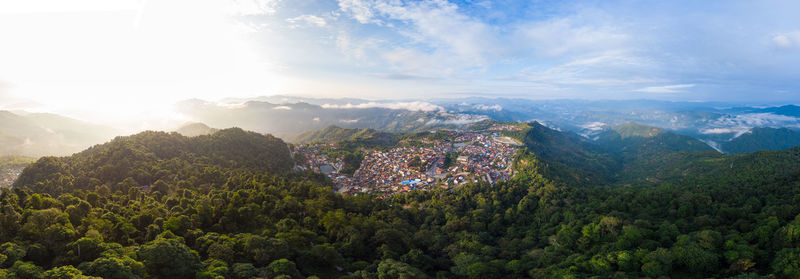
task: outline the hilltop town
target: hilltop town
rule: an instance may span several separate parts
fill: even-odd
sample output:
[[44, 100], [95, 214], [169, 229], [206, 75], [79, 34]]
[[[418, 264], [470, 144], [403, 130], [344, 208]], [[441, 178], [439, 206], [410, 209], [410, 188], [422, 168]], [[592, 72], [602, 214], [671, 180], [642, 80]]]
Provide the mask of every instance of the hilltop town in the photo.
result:
[[389, 148], [361, 148], [357, 152], [363, 156], [357, 169], [351, 173], [345, 170], [349, 167], [345, 160], [331, 154], [341, 147], [336, 143], [326, 143], [302, 145], [295, 147], [294, 152], [296, 158], [303, 158], [296, 168], [300, 170], [309, 170], [324, 174], [332, 180], [337, 191], [344, 194], [371, 193], [384, 197], [407, 191], [455, 187], [464, 183], [473, 183], [482, 182], [491, 184], [508, 179], [514, 175], [513, 158], [519, 148], [519, 143], [514, 139], [501, 135], [499, 131], [516, 130], [520, 129], [513, 125], [496, 124], [482, 129], [442, 130], [437, 132], [432, 136], [409, 140]]

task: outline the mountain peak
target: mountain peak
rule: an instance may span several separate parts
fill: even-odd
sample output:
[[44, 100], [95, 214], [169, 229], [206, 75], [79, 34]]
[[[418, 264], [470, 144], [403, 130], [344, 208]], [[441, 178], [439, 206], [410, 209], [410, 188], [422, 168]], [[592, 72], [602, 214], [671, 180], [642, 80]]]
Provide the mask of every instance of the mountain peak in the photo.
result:
[[212, 128], [205, 124], [200, 122], [189, 122], [177, 129], [175, 131], [184, 136], [189, 137], [212, 134], [219, 130], [219, 129]]
[[665, 132], [659, 128], [640, 124], [633, 122], [628, 122], [628, 123], [616, 126], [615, 125], [612, 129], [618, 133], [619, 133], [622, 138], [636, 137], [640, 137], [647, 138], [654, 137]]

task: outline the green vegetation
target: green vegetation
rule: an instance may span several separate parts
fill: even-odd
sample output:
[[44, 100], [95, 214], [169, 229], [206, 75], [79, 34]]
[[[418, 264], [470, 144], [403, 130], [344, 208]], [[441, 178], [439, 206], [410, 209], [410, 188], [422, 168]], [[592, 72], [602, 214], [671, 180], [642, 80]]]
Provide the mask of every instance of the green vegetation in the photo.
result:
[[800, 146], [800, 131], [792, 130], [785, 128], [776, 129], [774, 128], [753, 128], [750, 132], [746, 133], [727, 142], [720, 144], [723, 151], [730, 153], [738, 153], [753, 152], [761, 150], [782, 150], [796, 146]]
[[8, 155], [4, 156], [0, 156], [0, 168], [17, 168], [26, 166], [32, 163], [37, 160], [35, 158], [23, 156], [15, 155]]
[[121, 138], [66, 158], [44, 157], [26, 169], [14, 188], [0, 191], [0, 278], [492, 278], [763, 278], [797, 278], [800, 272], [800, 148], [735, 155], [716, 154], [699, 151], [663, 151], [640, 170], [649, 176], [620, 183], [627, 157], [534, 123], [524, 139], [527, 149], [514, 158], [518, 173], [512, 180], [492, 186], [471, 183], [451, 190], [415, 191], [381, 200], [368, 196], [342, 196], [334, 193], [317, 174], [288, 172], [292, 166], [286, 145], [278, 139], [236, 129], [223, 130], [211, 135], [188, 138], [175, 134], [148, 132]]
[[375, 130], [371, 129], [362, 129], [352, 128], [348, 129], [335, 126], [329, 126], [320, 130], [314, 130], [301, 133], [294, 137], [293, 142], [302, 143], [334, 143], [344, 141], [352, 141], [360, 139], [367, 139], [372, 137], [379, 133]]
[[619, 158], [598, 146], [575, 134], [557, 131], [546, 127], [537, 122], [531, 122], [522, 141], [527, 148], [547, 163], [544, 170], [546, 176], [555, 178], [561, 181], [575, 185], [587, 186], [608, 184], [614, 181], [614, 177], [621, 165]]

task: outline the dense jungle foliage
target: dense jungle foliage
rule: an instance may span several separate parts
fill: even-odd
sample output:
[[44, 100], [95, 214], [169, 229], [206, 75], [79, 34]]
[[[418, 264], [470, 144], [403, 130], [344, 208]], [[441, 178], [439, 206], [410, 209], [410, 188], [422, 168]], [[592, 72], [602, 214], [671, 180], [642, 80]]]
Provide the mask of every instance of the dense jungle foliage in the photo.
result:
[[[519, 172], [512, 180], [495, 185], [471, 184], [448, 190], [416, 191], [383, 200], [366, 195], [343, 196], [333, 192], [323, 177], [310, 173], [293, 173], [289, 152], [282, 140], [236, 129], [222, 130], [211, 135], [186, 138], [175, 133], [149, 132], [113, 140], [67, 158], [44, 157], [26, 169], [13, 188], [0, 190], [0, 278], [456, 278], [800, 278], [800, 148], [733, 155], [698, 151], [666, 149], [648, 158], [618, 154], [534, 123], [531, 129], [523, 132], [527, 149], [517, 155], [515, 166]], [[554, 165], [580, 171], [577, 175], [555, 171]], [[641, 177], [619, 174], [629, 171]]]

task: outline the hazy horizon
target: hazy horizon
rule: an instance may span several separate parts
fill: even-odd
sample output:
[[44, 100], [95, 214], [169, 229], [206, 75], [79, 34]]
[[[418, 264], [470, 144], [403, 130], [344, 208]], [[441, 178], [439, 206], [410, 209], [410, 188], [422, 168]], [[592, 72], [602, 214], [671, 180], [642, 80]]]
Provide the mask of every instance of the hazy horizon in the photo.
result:
[[470, 96], [539, 99], [648, 99], [678, 101], [710, 101], [765, 104], [800, 103], [800, 85], [796, 79], [800, 64], [800, 20], [792, 14], [800, 8], [796, 1], [753, 2], [743, 1], [675, 1], [657, 4], [622, 1], [411, 1], [349, 0], [304, 2], [273, 0], [175, 0], [153, 1], [139, 0], [77, 1], [31, 0], [0, 2], [0, 62], [0, 109], [53, 112], [91, 121], [124, 123], [150, 114], [173, 119], [172, 104], [187, 99], [217, 100], [234, 97], [284, 95], [320, 98], [404, 99], [459, 98]]

